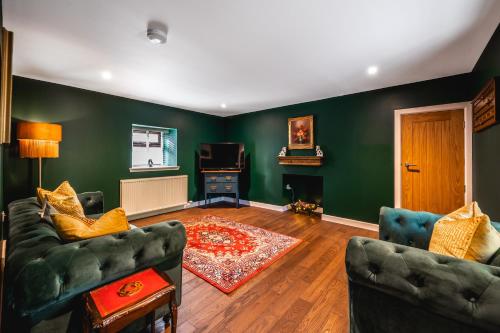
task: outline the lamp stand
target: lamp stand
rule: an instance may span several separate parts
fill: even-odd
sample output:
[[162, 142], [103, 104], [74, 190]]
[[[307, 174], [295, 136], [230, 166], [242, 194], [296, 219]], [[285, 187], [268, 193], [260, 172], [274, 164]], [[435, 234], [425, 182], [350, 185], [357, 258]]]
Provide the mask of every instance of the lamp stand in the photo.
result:
[[38, 157], [38, 174], [39, 186], [41, 189], [42, 185], [42, 158], [40, 157]]

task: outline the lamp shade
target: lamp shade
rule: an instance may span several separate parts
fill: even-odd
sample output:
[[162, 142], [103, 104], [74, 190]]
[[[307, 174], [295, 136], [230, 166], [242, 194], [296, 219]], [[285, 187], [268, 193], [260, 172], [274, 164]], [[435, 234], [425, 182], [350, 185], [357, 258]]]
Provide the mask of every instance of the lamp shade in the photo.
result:
[[55, 158], [59, 157], [59, 143], [62, 139], [62, 126], [58, 124], [27, 122], [18, 123], [17, 130], [17, 138], [19, 141], [20, 153], [20, 157], [31, 158]]

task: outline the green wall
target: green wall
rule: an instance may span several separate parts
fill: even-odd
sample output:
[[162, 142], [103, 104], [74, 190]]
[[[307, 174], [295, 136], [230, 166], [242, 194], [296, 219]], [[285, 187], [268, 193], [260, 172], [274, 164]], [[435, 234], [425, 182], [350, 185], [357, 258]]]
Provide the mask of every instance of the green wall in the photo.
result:
[[[320, 175], [324, 176], [324, 210], [326, 214], [372, 222], [377, 222], [379, 208], [384, 205], [394, 206], [393, 190], [394, 110], [398, 109], [466, 101], [471, 100], [489, 78], [500, 75], [500, 32], [498, 27], [472, 73], [344, 96], [257, 112], [233, 117], [226, 123], [228, 139], [245, 143], [250, 162], [247, 191], [243, 195], [246, 199], [281, 205], [288, 202], [288, 198], [282, 187], [282, 173]], [[500, 220], [500, 206], [497, 199], [500, 195], [500, 153], [500, 126], [494, 126], [474, 136], [474, 197], [493, 219]], [[287, 145], [287, 118], [311, 114], [315, 116], [315, 139], [325, 152], [326, 159], [323, 167], [287, 167], [278, 165], [275, 158], [281, 147]], [[301, 154], [298, 150], [291, 154]]]
[[[428, 81], [289, 106], [232, 117], [227, 125], [228, 136], [231, 140], [245, 143], [246, 151], [249, 155], [250, 163], [248, 192], [243, 195], [246, 199], [280, 205], [288, 203], [288, 199], [282, 189], [282, 173], [322, 175], [324, 180], [324, 210], [325, 214], [371, 222], [377, 222], [380, 206], [393, 206], [393, 170], [394, 110], [404, 108], [465, 101], [470, 100], [472, 96], [469, 88], [471, 75], [467, 74]], [[323, 149], [326, 157], [323, 167], [290, 167], [277, 165], [276, 157], [281, 147], [287, 145], [287, 118], [314, 114], [315, 128], [315, 140]]]
[[[496, 221], [500, 221], [500, 126], [496, 125], [473, 135], [474, 175], [473, 183], [475, 200], [477, 200], [483, 211]], [[477, 63], [473, 71], [475, 82], [474, 90], [477, 93], [486, 81], [496, 76], [500, 76], [500, 29], [498, 26], [496, 31]], [[497, 94], [500, 93], [499, 87], [497, 85]], [[496, 110], [500, 110], [498, 104]]]
[[[169, 175], [184, 174], [189, 175], [189, 198], [195, 200], [198, 196], [196, 164], [195, 153], [200, 142], [222, 141], [224, 137], [224, 122], [222, 118], [85, 90], [19, 77], [15, 77], [13, 89], [13, 143], [6, 147], [4, 161], [5, 202], [9, 202], [13, 200], [33, 195], [37, 182], [37, 162], [29, 159], [20, 159], [15, 134], [16, 123], [20, 121], [42, 121], [60, 123], [63, 127], [63, 140], [60, 145], [60, 159], [43, 159], [43, 186], [50, 189], [55, 187], [63, 180], [69, 180], [78, 192], [100, 190], [104, 192], [106, 210], [119, 206], [119, 179], [153, 177]], [[129, 173], [131, 157], [131, 127], [132, 123], [147, 125], [178, 128], [178, 163], [181, 167], [179, 171], [165, 171], [138, 173]]]

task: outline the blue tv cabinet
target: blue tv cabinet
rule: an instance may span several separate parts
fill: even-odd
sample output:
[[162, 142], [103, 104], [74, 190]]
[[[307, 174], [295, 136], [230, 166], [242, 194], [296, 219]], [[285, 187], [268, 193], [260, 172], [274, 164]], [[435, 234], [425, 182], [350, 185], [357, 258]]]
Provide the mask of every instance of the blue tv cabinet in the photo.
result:
[[210, 195], [215, 194], [219, 196], [224, 196], [228, 194], [235, 194], [235, 204], [236, 208], [239, 208], [239, 180], [240, 170], [205, 170], [201, 172], [204, 174], [204, 196], [205, 200], [204, 205], [205, 209], [207, 206], [207, 199], [210, 205]]

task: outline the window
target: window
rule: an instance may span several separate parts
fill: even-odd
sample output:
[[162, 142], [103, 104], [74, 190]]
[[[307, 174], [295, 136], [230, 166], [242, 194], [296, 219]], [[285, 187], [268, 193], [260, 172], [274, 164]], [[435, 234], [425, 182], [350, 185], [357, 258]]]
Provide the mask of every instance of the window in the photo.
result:
[[180, 169], [177, 165], [177, 129], [145, 126], [137, 125], [132, 125], [132, 166], [129, 171], [144, 171], [174, 169]]

